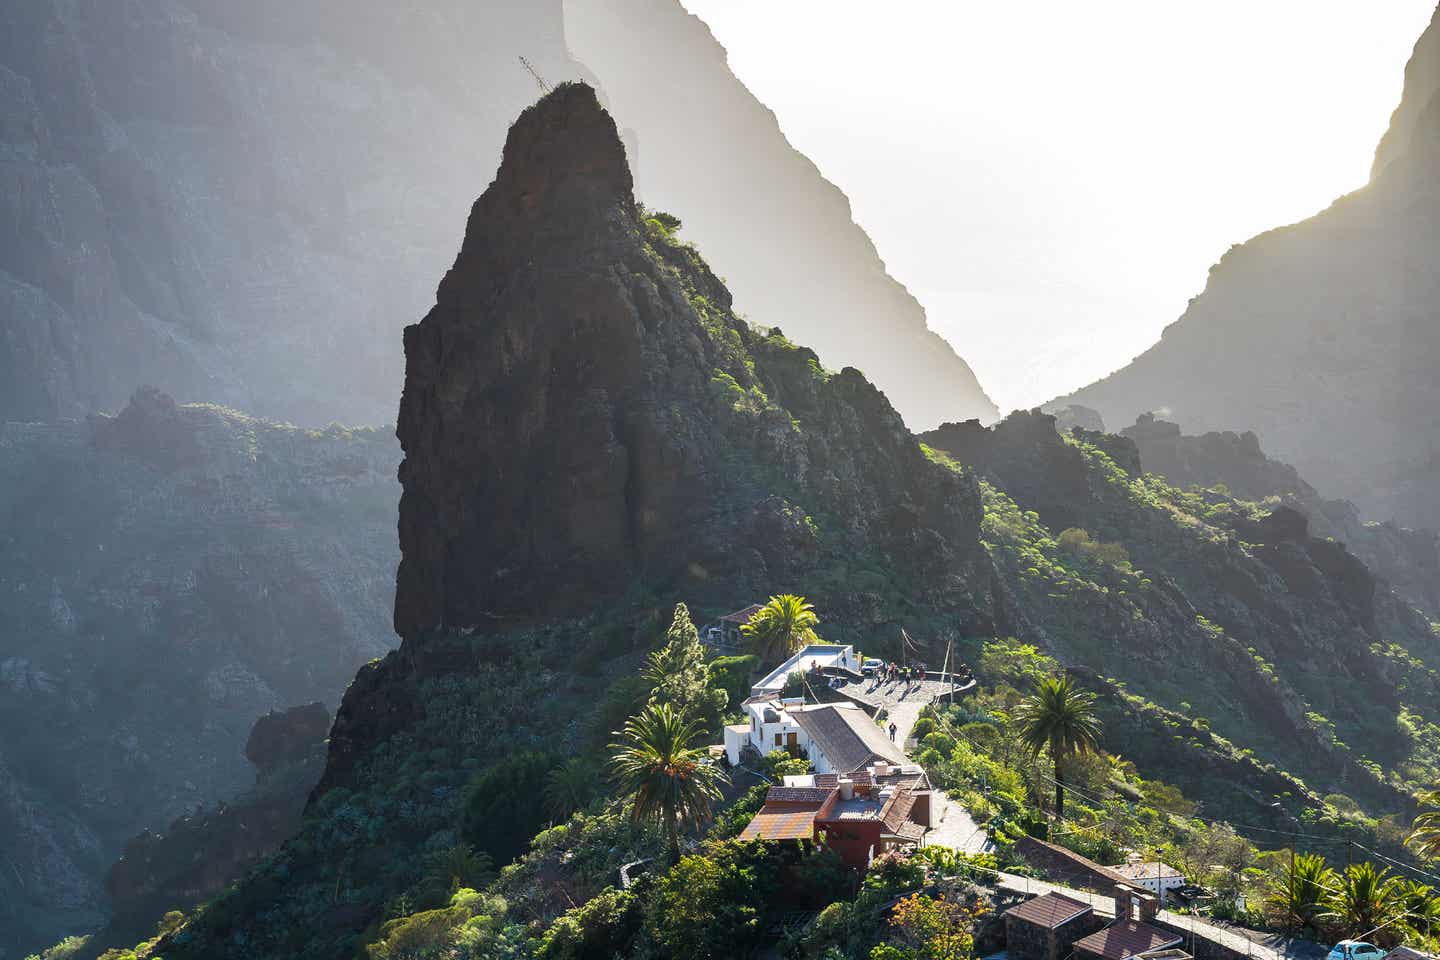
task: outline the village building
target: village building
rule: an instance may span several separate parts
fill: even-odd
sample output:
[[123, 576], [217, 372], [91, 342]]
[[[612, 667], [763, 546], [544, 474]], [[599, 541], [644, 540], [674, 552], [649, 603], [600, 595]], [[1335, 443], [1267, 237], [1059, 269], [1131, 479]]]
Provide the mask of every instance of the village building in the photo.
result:
[[1168, 892], [1186, 884], [1186, 878], [1180, 871], [1162, 862], [1150, 861], [1148, 862], [1133, 862], [1114, 867], [1114, 871], [1131, 883], [1158, 895], [1162, 906], [1166, 901]]
[[1058, 893], [1049, 893], [1012, 907], [1003, 914], [1006, 934], [1006, 949], [1010, 960], [1065, 960], [1071, 953], [1074, 942], [1100, 930], [1104, 924], [1090, 905]]
[[1177, 947], [1183, 942], [1183, 938], [1171, 932], [1141, 921], [1126, 919], [1112, 924], [1074, 943], [1074, 952], [1077, 960], [1124, 960], [1141, 955], [1147, 955]]
[[852, 647], [828, 644], [810, 644], [751, 686], [751, 695], [741, 705], [748, 722], [726, 726], [724, 733], [725, 753], [732, 767], [741, 765], [747, 746], [762, 755], [777, 749], [787, 750], [794, 756], [808, 758], [817, 772], [846, 774], [857, 771], [878, 760], [898, 764], [905, 762], [905, 755], [858, 705], [848, 702], [806, 705], [806, 696], [783, 697], [789, 675], [802, 672], [823, 687], [826, 673], [852, 674], [858, 666]]
[[879, 764], [845, 777], [832, 774], [810, 775], [794, 785], [774, 786], [767, 792], [766, 802], [740, 835], [740, 840], [810, 840], [827, 845], [849, 866], [864, 870], [875, 857], [892, 850], [909, 849], [919, 845], [931, 825], [932, 806], [929, 782], [921, 770], [902, 771], [888, 764]]
[[744, 608], [721, 617], [713, 623], [706, 625], [700, 632], [702, 641], [712, 646], [728, 649], [738, 649], [744, 645], [744, 636], [741, 628], [748, 623], [763, 607], [759, 604], [752, 604]]

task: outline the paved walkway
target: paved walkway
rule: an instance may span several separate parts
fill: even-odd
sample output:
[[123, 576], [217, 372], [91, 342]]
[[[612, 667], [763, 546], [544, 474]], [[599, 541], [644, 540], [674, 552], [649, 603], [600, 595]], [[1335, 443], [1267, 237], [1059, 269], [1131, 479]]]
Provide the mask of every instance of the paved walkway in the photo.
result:
[[897, 742], [903, 743], [908, 739], [924, 707], [952, 692], [952, 685], [948, 682], [929, 680], [907, 685], [903, 682], [879, 682], [869, 678], [849, 683], [836, 689], [850, 697], [874, 706], [883, 707], [897, 726]]
[[937, 823], [925, 836], [924, 845], [935, 845], [948, 847], [972, 854], [988, 852], [993, 846], [984, 827], [977, 823], [960, 803], [950, 798], [942, 790], [934, 790], [932, 796], [938, 818]]

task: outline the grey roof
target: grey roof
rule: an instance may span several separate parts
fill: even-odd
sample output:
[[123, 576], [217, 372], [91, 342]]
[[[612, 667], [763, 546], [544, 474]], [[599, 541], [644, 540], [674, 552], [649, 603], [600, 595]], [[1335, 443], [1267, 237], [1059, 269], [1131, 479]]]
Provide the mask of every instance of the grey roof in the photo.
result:
[[864, 768], [876, 761], [903, 763], [906, 759], [902, 749], [890, 740], [868, 715], [858, 708], [828, 704], [791, 711], [791, 717], [816, 744], [837, 771], [847, 774]]

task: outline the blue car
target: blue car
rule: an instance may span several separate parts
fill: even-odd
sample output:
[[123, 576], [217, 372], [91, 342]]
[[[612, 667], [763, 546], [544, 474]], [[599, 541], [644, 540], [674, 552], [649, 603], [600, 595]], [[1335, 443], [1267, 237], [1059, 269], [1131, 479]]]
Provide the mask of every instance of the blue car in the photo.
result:
[[1344, 940], [1336, 944], [1328, 954], [1327, 960], [1383, 960], [1387, 952], [1369, 942]]

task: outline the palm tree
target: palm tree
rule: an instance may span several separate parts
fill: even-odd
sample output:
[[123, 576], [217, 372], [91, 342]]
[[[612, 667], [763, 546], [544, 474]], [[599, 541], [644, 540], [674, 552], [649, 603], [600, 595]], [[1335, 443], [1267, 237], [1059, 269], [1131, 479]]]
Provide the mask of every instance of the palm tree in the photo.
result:
[[572, 757], [550, 771], [547, 777], [543, 800], [546, 812], [557, 821], [568, 820], [572, 814], [587, 807], [594, 797], [596, 772], [589, 761], [580, 757]]
[[1317, 854], [1307, 854], [1294, 857], [1289, 871], [1278, 876], [1267, 903], [1274, 913], [1283, 917], [1287, 927], [1304, 929], [1312, 925], [1325, 909], [1330, 896], [1330, 890], [1337, 887], [1337, 878], [1322, 856]]
[[790, 594], [775, 595], [741, 627], [742, 633], [751, 639], [757, 653], [766, 661], [782, 660], [818, 639], [814, 629], [819, 620], [811, 605], [802, 597]]
[[1397, 891], [1397, 897], [1401, 906], [1407, 914], [1406, 923], [1418, 936], [1428, 939], [1440, 931], [1440, 891], [1418, 881], [1410, 880], [1400, 882]]
[[1365, 936], [1391, 921], [1404, 910], [1400, 883], [1385, 870], [1378, 870], [1370, 861], [1349, 866], [1338, 878], [1337, 891], [1331, 895], [1328, 909], [1322, 916], [1336, 923], [1346, 936]]
[[682, 825], [698, 826], [709, 818], [725, 777], [718, 767], [708, 763], [706, 749], [694, 747], [701, 729], [696, 722], [687, 720], [669, 705], [652, 703], [628, 721], [623, 730], [615, 733], [620, 739], [611, 745], [613, 777], [624, 792], [633, 797], [632, 815], [637, 820], [659, 820], [666, 832], [671, 866], [679, 862], [679, 830]]
[[1035, 694], [1020, 703], [1015, 715], [1021, 726], [1021, 739], [1035, 757], [1048, 748], [1055, 770], [1055, 801], [1057, 819], [1064, 817], [1064, 762], [1072, 756], [1086, 753], [1097, 748], [1101, 727], [1094, 710], [1095, 696], [1079, 689], [1068, 676], [1042, 678]]
[[1440, 859], [1440, 788], [1422, 797], [1422, 805], [1429, 809], [1419, 815], [1414, 822], [1413, 829], [1408, 841], [1420, 856], [1426, 859]]

